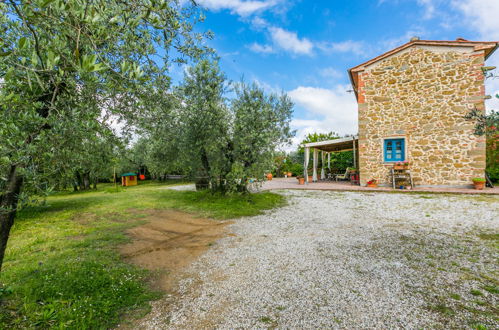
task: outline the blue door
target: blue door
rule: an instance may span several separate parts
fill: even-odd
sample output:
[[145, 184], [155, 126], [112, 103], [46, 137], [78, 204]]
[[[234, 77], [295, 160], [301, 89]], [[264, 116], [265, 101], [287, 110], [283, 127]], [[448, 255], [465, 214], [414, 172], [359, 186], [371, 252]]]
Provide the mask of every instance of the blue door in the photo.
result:
[[397, 162], [404, 161], [405, 159], [405, 139], [401, 138], [403, 139], [385, 139], [384, 142], [384, 161], [387, 162]]

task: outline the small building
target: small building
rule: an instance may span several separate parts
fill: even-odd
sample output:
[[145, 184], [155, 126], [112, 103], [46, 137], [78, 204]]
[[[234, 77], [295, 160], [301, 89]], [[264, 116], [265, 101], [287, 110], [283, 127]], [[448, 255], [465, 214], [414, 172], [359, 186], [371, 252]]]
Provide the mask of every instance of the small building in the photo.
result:
[[[390, 170], [396, 162], [408, 162], [414, 183], [420, 186], [441, 186], [464, 187], [469, 186], [473, 177], [485, 177], [485, 137], [474, 136], [474, 123], [463, 118], [473, 109], [485, 112], [484, 62], [498, 47], [498, 42], [484, 42], [470, 41], [459, 38], [454, 41], [438, 41], [413, 39], [407, 43], [348, 70], [350, 78], [358, 102], [358, 137], [306, 144], [307, 153], [313, 148], [316, 160], [318, 149], [326, 153], [334, 150], [353, 149], [362, 185], [375, 178], [382, 185], [391, 185]], [[314, 168], [314, 180], [318, 177]]]
[[122, 182], [122, 186], [132, 186], [137, 185], [137, 174], [131, 172], [129, 173], [125, 173], [121, 175]]

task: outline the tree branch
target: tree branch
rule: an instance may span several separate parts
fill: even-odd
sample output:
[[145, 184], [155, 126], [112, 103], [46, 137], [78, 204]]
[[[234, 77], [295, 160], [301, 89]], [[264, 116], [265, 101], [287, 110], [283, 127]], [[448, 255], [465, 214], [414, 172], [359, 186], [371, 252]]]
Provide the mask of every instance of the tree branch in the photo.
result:
[[43, 69], [45, 69], [45, 64], [44, 66], [43, 60], [40, 53], [40, 49], [38, 37], [35, 31], [24, 17], [20, 11], [16, 4], [13, 0], [9, 0], [18, 15], [22, 20], [26, 26], [30, 31], [32, 34], [34, 38], [35, 44], [35, 51], [38, 57], [40, 62]]

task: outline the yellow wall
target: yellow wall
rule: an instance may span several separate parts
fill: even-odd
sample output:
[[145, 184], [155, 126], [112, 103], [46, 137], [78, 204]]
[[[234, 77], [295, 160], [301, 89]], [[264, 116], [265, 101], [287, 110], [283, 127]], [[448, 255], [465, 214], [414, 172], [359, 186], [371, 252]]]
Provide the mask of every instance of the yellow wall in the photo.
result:
[[132, 186], [137, 185], [137, 176], [127, 176], [122, 178], [122, 185], [125, 186]]

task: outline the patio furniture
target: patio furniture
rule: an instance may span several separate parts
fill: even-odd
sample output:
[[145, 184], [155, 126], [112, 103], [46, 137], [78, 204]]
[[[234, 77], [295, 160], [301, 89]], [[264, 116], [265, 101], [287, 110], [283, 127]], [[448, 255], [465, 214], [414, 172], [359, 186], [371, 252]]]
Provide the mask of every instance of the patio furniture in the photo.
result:
[[486, 172], [485, 171], [486, 187], [494, 188], [494, 186], [491, 179], [490, 178], [489, 174]]
[[350, 181], [352, 185], [360, 185], [360, 181], [359, 174], [358, 175], [357, 171], [352, 171], [349, 173], [350, 177]]
[[392, 186], [395, 190], [397, 181], [401, 181], [408, 182], [413, 190], [414, 186], [410, 170], [408, 169], [397, 169], [391, 168], [390, 172], [392, 180]]
[[348, 180], [349, 178], [349, 176], [350, 168], [347, 168], [344, 174], [336, 174], [335, 177], [335, 181], [344, 180]]

